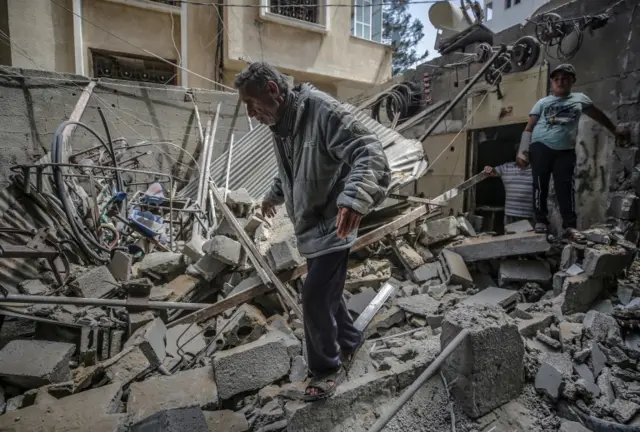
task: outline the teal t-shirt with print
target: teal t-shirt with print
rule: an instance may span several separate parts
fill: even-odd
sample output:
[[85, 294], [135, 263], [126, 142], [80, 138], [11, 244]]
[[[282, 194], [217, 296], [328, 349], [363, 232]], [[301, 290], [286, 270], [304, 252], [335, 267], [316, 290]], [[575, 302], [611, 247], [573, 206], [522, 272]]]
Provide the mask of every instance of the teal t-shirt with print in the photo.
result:
[[548, 96], [539, 100], [531, 110], [530, 115], [534, 115], [540, 117], [534, 128], [532, 134], [532, 142], [540, 142], [552, 149], [557, 150], [567, 150], [575, 148], [579, 121], [581, 115], [584, 110], [593, 105], [592, 101], [585, 95], [581, 93], [572, 93], [565, 97]]

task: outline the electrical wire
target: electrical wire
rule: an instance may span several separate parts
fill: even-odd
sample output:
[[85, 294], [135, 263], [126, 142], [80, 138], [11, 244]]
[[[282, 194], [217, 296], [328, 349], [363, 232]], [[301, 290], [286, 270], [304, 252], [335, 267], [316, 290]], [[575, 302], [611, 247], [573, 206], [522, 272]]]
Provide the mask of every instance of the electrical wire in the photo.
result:
[[398, 117], [398, 123], [400, 123], [416, 114], [421, 109], [421, 93], [416, 84], [411, 82], [405, 81], [405, 82], [395, 85], [381, 94], [373, 104], [371, 110], [371, 117], [379, 123], [383, 123], [380, 120], [380, 110], [384, 102], [387, 116], [390, 120]]
[[[383, 1], [365, 5], [347, 4], [339, 4], [333, 3], [309, 5], [278, 5], [277, 7], [282, 9], [307, 8], [340, 8], [344, 7], [353, 8], [359, 8], [394, 5], [394, 1]], [[255, 8], [268, 9], [272, 7], [272, 5], [253, 4], [247, 4], [227, 3], [221, 2], [220, 6], [236, 8]], [[416, 4], [433, 4], [443, 1], [441, 0], [408, 0], [403, 2], [403, 4], [411, 5]], [[175, 3], [183, 3], [202, 6], [210, 6], [213, 4], [188, 0], [179, 0]]]

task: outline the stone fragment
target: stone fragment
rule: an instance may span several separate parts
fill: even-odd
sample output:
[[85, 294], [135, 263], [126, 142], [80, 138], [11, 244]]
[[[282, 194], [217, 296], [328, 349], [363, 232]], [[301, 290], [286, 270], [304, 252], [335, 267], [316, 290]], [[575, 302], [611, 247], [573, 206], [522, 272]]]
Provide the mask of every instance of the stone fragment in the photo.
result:
[[0, 375], [6, 383], [25, 389], [35, 388], [53, 383], [68, 381], [71, 377], [69, 361], [76, 348], [74, 344], [36, 340], [12, 340], [0, 350]]
[[530, 232], [534, 231], [533, 227], [529, 221], [524, 219], [505, 225], [504, 229], [506, 234], [516, 234]]
[[211, 366], [208, 366], [176, 373], [175, 375], [154, 377], [138, 382], [131, 383], [127, 405], [127, 411], [133, 415], [132, 420], [135, 422], [162, 411], [179, 408], [185, 408], [193, 406], [208, 410], [216, 409], [218, 402], [218, 393]]
[[441, 300], [445, 294], [446, 294], [448, 289], [446, 284], [438, 284], [436, 285], [431, 285], [427, 287], [426, 293], [428, 294], [436, 300]]
[[566, 314], [570, 314], [578, 312], [587, 312], [592, 303], [598, 298], [604, 287], [604, 282], [600, 279], [588, 277], [585, 273], [577, 276], [570, 276], [565, 279], [563, 288], [564, 294], [564, 300], [561, 306], [562, 313]]
[[452, 386], [452, 394], [465, 413], [472, 418], [480, 417], [519, 395], [524, 387], [524, 344], [514, 321], [497, 306], [483, 305], [465, 305], [448, 312], [442, 324], [441, 347], [447, 346], [463, 328], [469, 330], [468, 339], [449, 356], [443, 366], [443, 371]]
[[211, 256], [222, 263], [229, 265], [235, 266], [239, 264], [242, 247], [240, 243], [228, 237], [220, 235], [216, 235], [211, 239], [206, 242], [203, 246], [203, 250], [206, 254]]
[[[168, 367], [172, 367], [178, 361], [184, 357], [188, 359], [195, 357], [201, 351], [206, 347], [206, 342], [203, 335], [200, 326], [193, 324], [182, 324], [171, 327], [167, 330], [166, 337], [166, 355], [172, 359], [169, 363]], [[167, 359], [166, 364], [169, 359]]]
[[559, 296], [563, 291], [564, 282], [569, 275], [565, 272], [561, 271], [554, 273], [552, 280], [552, 284], [553, 292], [554, 296]]
[[578, 364], [574, 363], [574, 369], [577, 374], [583, 379], [591, 383], [595, 383], [595, 379], [592, 372], [591, 371], [587, 365], [583, 364]]
[[619, 338], [620, 336], [620, 330], [616, 321], [612, 316], [598, 312], [594, 310], [590, 310], [585, 316], [583, 323], [586, 335], [598, 342], [603, 342], [605, 341], [610, 330], [614, 331]]
[[405, 321], [405, 312], [399, 307], [395, 305], [382, 310], [376, 314], [365, 330], [365, 335], [368, 337], [373, 334], [377, 333], [381, 330], [385, 330], [402, 323]]
[[498, 305], [509, 311], [514, 309], [520, 295], [517, 291], [499, 288], [491, 287], [465, 299], [460, 303], [465, 305], [476, 304], [481, 304]]
[[49, 292], [49, 288], [43, 283], [37, 279], [31, 280], [26, 280], [19, 283], [17, 287], [19, 292], [26, 295], [44, 295]]
[[253, 200], [247, 189], [243, 188], [235, 190], [228, 190], [226, 198], [226, 203], [233, 212], [236, 217], [246, 217], [251, 210], [253, 206]]
[[609, 404], [613, 403], [615, 399], [615, 394], [611, 383], [612, 377], [611, 372], [609, 368], [604, 368], [601, 372], [597, 379], [597, 384], [600, 389], [601, 393], [605, 399]]
[[521, 321], [518, 324], [518, 328], [521, 335], [525, 337], [533, 337], [539, 332], [550, 326], [553, 321], [553, 314], [547, 313], [543, 313], [539, 314], [535, 314], [532, 319]]
[[229, 266], [227, 264], [220, 261], [213, 256], [206, 254], [196, 262], [193, 266], [189, 266], [188, 272], [188, 276], [192, 277], [192, 271], [197, 275], [201, 277], [210, 282], [224, 270]]
[[399, 258], [402, 262], [404, 266], [410, 270], [414, 270], [426, 262], [424, 260], [419, 253], [402, 239], [396, 239], [395, 244], [397, 253]]
[[87, 298], [99, 298], [107, 296], [116, 290], [119, 285], [106, 266], [99, 266], [83, 272], [70, 285], [72, 291], [73, 291], [79, 296]]
[[541, 342], [549, 346], [554, 349], [560, 349], [561, 347], [561, 343], [557, 340], [539, 331], [536, 334], [536, 339]]
[[580, 363], [584, 363], [590, 355], [591, 351], [588, 347], [584, 349], [579, 351], [576, 351], [573, 358], [576, 362]]
[[540, 367], [536, 375], [534, 384], [536, 391], [549, 397], [553, 400], [557, 400], [562, 390], [563, 384], [563, 379], [562, 372], [552, 365], [545, 362]]
[[210, 431], [217, 432], [217, 431], [224, 432], [245, 432], [249, 431], [249, 425], [244, 415], [230, 410], [222, 410], [218, 411], [203, 411], [204, 416]]
[[548, 352], [540, 355], [539, 360], [540, 364], [547, 363], [551, 365], [559, 371], [562, 375], [569, 376], [573, 373], [573, 363], [569, 357], [563, 353], [552, 352]]
[[460, 285], [466, 288], [468, 288], [473, 285], [473, 279], [462, 257], [455, 252], [447, 249], [443, 249], [440, 256], [442, 260], [442, 264], [446, 275], [449, 276], [448, 284]]
[[640, 410], [640, 406], [636, 403], [629, 400], [619, 398], [614, 401], [612, 405], [613, 415], [616, 420], [624, 424], [629, 423], [636, 415]]
[[151, 311], [143, 311], [145, 312], [133, 313], [128, 313], [128, 334], [132, 335], [140, 328], [144, 326], [155, 319], [155, 317]]
[[166, 355], [166, 339], [167, 329], [161, 318], [157, 318], [135, 332], [125, 344], [125, 348], [132, 346], [138, 345], [151, 365], [156, 367], [162, 364]]
[[459, 234], [459, 228], [455, 217], [451, 216], [435, 220], [427, 220], [421, 227], [419, 237], [419, 241], [422, 245], [427, 246], [453, 238]]
[[397, 306], [407, 312], [425, 317], [437, 315], [440, 303], [427, 294], [423, 294], [397, 299], [395, 302]]
[[477, 235], [476, 231], [470, 222], [463, 216], [458, 216], [460, 217], [457, 217], [458, 226], [462, 234], [466, 236], [475, 236]]
[[562, 345], [563, 350], [567, 351], [569, 347], [575, 343], [575, 341], [581, 339], [583, 327], [582, 324], [574, 323], [563, 321], [558, 326], [560, 334], [559, 339]]
[[541, 261], [535, 260], [505, 260], [500, 263], [499, 277], [498, 282], [500, 286], [516, 282], [535, 282], [545, 285], [550, 283], [552, 277], [547, 265]]
[[355, 314], [360, 315], [366, 308], [375, 297], [377, 293], [373, 289], [369, 288], [364, 288], [361, 293], [352, 296], [347, 303], [347, 309]]
[[219, 349], [233, 348], [243, 344], [253, 342], [267, 332], [267, 324], [266, 319], [260, 310], [254, 306], [249, 304], [242, 304], [234, 313], [223, 331], [218, 334], [216, 343]]
[[611, 300], [607, 299], [606, 299], [599, 301], [593, 305], [592, 309], [601, 313], [607, 314], [610, 315], [614, 312], [613, 304], [612, 304]]
[[222, 400], [228, 399], [237, 394], [258, 389], [283, 377], [290, 371], [290, 356], [288, 347], [284, 338], [280, 334], [269, 333], [257, 341], [228, 350], [216, 352], [213, 358], [213, 362], [219, 395]]
[[619, 285], [617, 289], [617, 295], [619, 300], [622, 305], [628, 305], [631, 300], [633, 296], [634, 292], [633, 288], [621, 285]]
[[124, 251], [117, 250], [113, 253], [113, 257], [108, 265], [108, 269], [117, 281], [128, 281], [131, 277], [132, 272], [131, 268], [132, 262], [132, 256]]
[[304, 357], [300, 355], [293, 357], [291, 364], [291, 368], [289, 372], [289, 381], [294, 382], [302, 382], [306, 380], [308, 376], [308, 371], [307, 364]]
[[570, 244], [564, 247], [562, 251], [560, 265], [560, 270], [566, 270], [570, 267], [578, 262], [579, 258], [579, 251], [574, 245]]
[[587, 276], [595, 278], [618, 275], [628, 267], [633, 259], [633, 255], [624, 248], [617, 246], [610, 246], [598, 248], [586, 248], [582, 266]]
[[268, 257], [274, 271], [281, 271], [296, 267], [304, 262], [295, 245], [295, 239], [289, 238], [279, 242], [274, 242], [270, 247], [268, 251]]
[[598, 386], [593, 382], [591, 382], [583, 378], [580, 378], [575, 383], [576, 389], [580, 395], [584, 396], [587, 400], [591, 400], [597, 398], [600, 394], [600, 390]]
[[575, 264], [572, 264], [565, 272], [570, 276], [576, 276], [584, 273], [584, 270], [579, 265]]
[[542, 234], [529, 233], [511, 234], [493, 237], [485, 236], [468, 239], [447, 248], [454, 251], [461, 255], [465, 262], [472, 262], [492, 259], [513, 256], [541, 253], [548, 251], [550, 247], [546, 235]]
[[598, 377], [601, 372], [604, 368], [607, 360], [605, 355], [599, 347], [597, 343], [594, 342], [591, 346], [591, 354], [592, 368], [594, 376]]
[[25, 396], [23, 395], [19, 395], [14, 397], [10, 398], [6, 401], [6, 405], [5, 410], [7, 413], [19, 410], [19, 409], [23, 408]]
[[437, 261], [433, 263], [426, 263], [420, 266], [413, 271], [413, 280], [420, 284], [433, 279], [438, 278], [442, 274], [442, 270], [440, 265]]
[[590, 432], [590, 430], [586, 428], [581, 424], [580, 423], [566, 420], [561, 420], [561, 424], [560, 427], [559, 432]]
[[138, 265], [138, 271], [142, 274], [147, 274], [155, 279], [159, 279], [169, 281], [183, 273], [186, 267], [183, 259], [183, 255], [179, 253], [169, 252], [153, 252], [146, 255]]
[[201, 409], [197, 407], [187, 407], [164, 410], [156, 413], [132, 425], [130, 431], [133, 432], [154, 432], [158, 431], [167, 432], [179, 432], [183, 431], [196, 432], [208, 432], [209, 429], [203, 413]]

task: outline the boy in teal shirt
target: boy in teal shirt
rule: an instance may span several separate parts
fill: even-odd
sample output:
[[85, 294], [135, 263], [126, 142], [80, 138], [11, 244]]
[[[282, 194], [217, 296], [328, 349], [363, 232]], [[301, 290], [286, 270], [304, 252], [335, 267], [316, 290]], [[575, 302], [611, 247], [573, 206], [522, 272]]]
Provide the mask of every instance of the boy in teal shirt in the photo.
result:
[[528, 123], [523, 134], [518, 158], [525, 163], [530, 162], [532, 167], [535, 225], [536, 232], [543, 233], [547, 231], [548, 219], [547, 199], [550, 179], [553, 174], [555, 190], [566, 234], [572, 241], [583, 242], [584, 238], [577, 230], [577, 216], [575, 210], [575, 202], [574, 173], [576, 162], [575, 146], [580, 116], [584, 113], [602, 125], [619, 139], [628, 138], [628, 133], [620, 132], [607, 116], [583, 93], [571, 93], [571, 89], [576, 80], [575, 68], [569, 64], [562, 64], [551, 71], [552, 94], [539, 100], [531, 110]]

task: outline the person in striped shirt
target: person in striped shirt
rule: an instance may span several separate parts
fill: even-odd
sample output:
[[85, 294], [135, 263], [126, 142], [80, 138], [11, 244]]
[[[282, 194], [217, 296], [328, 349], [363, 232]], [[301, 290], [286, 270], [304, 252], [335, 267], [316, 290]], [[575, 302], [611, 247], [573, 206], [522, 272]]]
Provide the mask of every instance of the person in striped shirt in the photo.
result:
[[494, 167], [486, 166], [484, 171], [493, 176], [499, 176], [503, 183], [505, 190], [505, 215], [504, 224], [505, 226], [511, 223], [524, 219], [532, 221], [533, 215], [533, 180], [531, 167], [518, 155], [515, 162], [510, 162]]

